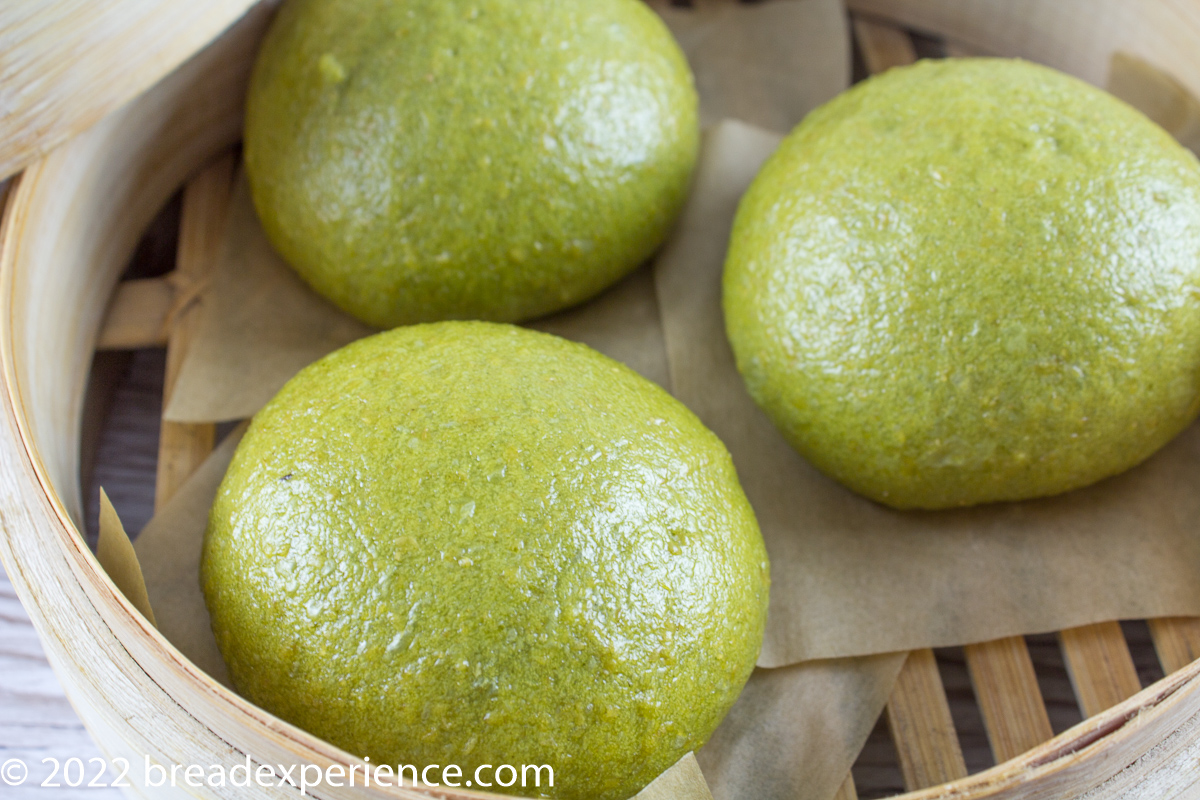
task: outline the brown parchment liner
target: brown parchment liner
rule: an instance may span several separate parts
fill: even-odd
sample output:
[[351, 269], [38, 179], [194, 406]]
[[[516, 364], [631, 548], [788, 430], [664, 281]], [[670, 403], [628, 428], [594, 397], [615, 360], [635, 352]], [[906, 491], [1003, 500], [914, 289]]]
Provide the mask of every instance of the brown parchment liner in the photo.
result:
[[707, 127], [723, 119], [739, 119], [764, 128], [783, 132], [791, 129], [810, 110], [828, 99], [831, 87], [845, 87], [848, 77], [848, 51], [841, 51], [846, 42], [845, 13], [840, 2], [765, 2], [749, 5], [723, 0], [692, 0], [690, 9], [673, 4], [670, 0], [646, 0], [662, 16], [689, 59], [701, 98], [701, 125]]
[[666, 770], [634, 796], [633, 800], [713, 800], [713, 799], [693, 752], [688, 752], [674, 765]]
[[[221, 255], [201, 299], [202, 315], [163, 417], [178, 422], [228, 421], [251, 417], [302, 367], [350, 342], [375, 332], [315, 294], [272, 249], [256, 217], [244, 173], [239, 173], [232, 192]], [[648, 265], [638, 270], [595, 299], [579, 307], [530, 323], [530, 327], [581, 341], [625, 363], [656, 382], [666, 386], [667, 365], [653, 282]]]
[[[908, 648], [955, 645], [1112, 619], [1200, 614], [1200, 539], [1189, 532], [1199, 512], [1200, 429], [1193, 427], [1144, 465], [1126, 474], [1061, 498], [939, 513], [895, 512], [864, 500], [825, 478], [791, 450], [745, 393], [725, 340], [720, 310], [720, 273], [735, 203], [780, 137], [741, 123], [724, 122], [707, 132], [695, 185], [681, 224], [651, 271], [643, 269], [589, 304], [530, 326], [589, 343], [668, 387], [726, 441], [759, 518], [772, 560], [774, 578], [768, 633], [758, 668], [735, 708], [696, 758], [717, 800], [749, 797], [827, 800], [835, 793], [884, 704]], [[182, 421], [232, 420], [252, 414], [301, 366], [369, 331], [313, 295], [269, 249], [242, 186], [234, 195], [224, 257], [203, 300], [204, 318], [165, 416]], [[234, 447], [228, 440], [144, 531], [136, 544], [161, 630], [196, 663], [226, 681], [198, 589], [179, 590], [196, 576], [204, 517]], [[1115, 91], [1185, 138], [1198, 130], [1196, 101], [1152, 67], [1134, 59], [1113, 66]], [[705, 51], [704, 19], [674, 24], [689, 56]], [[796, 6], [827, 11], [835, 3], [804, 0], [748, 7]], [[718, 4], [700, 3], [701, 13], [721, 14]], [[805, 109], [833, 94], [814, 91]]]
[[99, 527], [96, 554], [97, 559], [115, 585], [149, 622], [157, 624], [149, 598], [140, 564], [133, 546], [118, 515], [102, 487], [100, 493]]
[[134, 550], [142, 566], [146, 588], [159, 630], [168, 640], [197, 666], [229, 688], [233, 688], [211, 629], [211, 621], [203, 598], [199, 576], [202, 545], [209, 512], [219, 485], [247, 426], [244, 422], [231, 431], [139, 534], [134, 543]]

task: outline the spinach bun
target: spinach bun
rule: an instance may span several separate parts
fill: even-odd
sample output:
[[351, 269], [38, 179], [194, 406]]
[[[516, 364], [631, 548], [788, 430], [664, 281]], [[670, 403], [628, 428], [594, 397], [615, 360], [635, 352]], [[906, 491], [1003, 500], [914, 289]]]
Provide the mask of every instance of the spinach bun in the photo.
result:
[[480, 322], [445, 322], [405, 327], [358, 341], [301, 371], [254, 419], [233, 459], [213, 505], [203, 549], [202, 580], [216, 638], [237, 690], [265, 709], [377, 764], [458, 765], [468, 781], [483, 764], [550, 765], [555, 784], [476, 787], [565, 798], [624, 800], [709, 737], [741, 691], [757, 660], [766, 618], [769, 564], [757, 524], [723, 444], [688, 410], [653, 383], [583, 345], [513, 326]]
[[582, 302], [636, 268], [661, 244], [684, 201], [698, 149], [697, 98], [687, 61], [661, 20], [641, 0], [287, 0], [268, 32], [255, 65], [249, 90], [245, 131], [245, 162], [255, 208], [273, 246], [307, 283], [340, 307], [376, 328], [443, 319], [526, 320]]
[[792, 444], [818, 468], [869, 498], [900, 508], [941, 508], [1058, 494], [1119, 473], [1143, 461], [1191, 423], [1200, 409], [1200, 162], [1154, 123], [1118, 99], [1055, 70], [1014, 59], [926, 61], [867, 80], [812, 113], [782, 144], [754, 181], [738, 209], [723, 280], [727, 332], [748, 389]]

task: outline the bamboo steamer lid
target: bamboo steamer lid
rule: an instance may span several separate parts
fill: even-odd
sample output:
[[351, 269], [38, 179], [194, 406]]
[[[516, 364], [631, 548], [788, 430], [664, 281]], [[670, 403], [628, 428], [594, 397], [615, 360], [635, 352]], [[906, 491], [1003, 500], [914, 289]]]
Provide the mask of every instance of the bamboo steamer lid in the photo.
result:
[[258, 0], [205, 0], [201, 2], [177, 2], [173, 0], [13, 0], [0, 5], [0, 181], [75, 134], [81, 132], [162, 79], [240, 18]]

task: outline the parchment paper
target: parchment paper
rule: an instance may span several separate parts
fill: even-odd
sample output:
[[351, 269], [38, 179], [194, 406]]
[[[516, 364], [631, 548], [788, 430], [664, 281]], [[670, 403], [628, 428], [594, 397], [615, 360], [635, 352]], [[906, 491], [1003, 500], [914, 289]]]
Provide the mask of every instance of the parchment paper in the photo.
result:
[[[301, 368], [346, 344], [374, 332], [313, 292], [271, 248], [255, 214], [244, 173], [239, 174], [231, 197], [221, 255], [201, 302], [202, 311], [197, 333], [188, 350], [164, 418], [181, 422], [229, 421], [251, 417]], [[532, 322], [528, 326], [584, 343], [628, 365], [659, 384], [666, 385], [667, 367], [653, 279], [648, 264], [584, 305]]]
[[182, 654], [215, 679], [232, 689], [227, 670], [218, 650], [201, 590], [199, 575], [203, 537], [210, 509], [220, 483], [247, 426], [243, 424], [231, 431], [138, 535], [133, 547], [141, 566], [151, 607], [155, 609], [158, 629]]
[[710, 792], [693, 753], [689, 751], [674, 765], [666, 770], [635, 795], [631, 800], [714, 800]]
[[244, 173], [240, 170], [231, 197], [219, 256], [206, 289], [199, 294], [200, 316], [163, 417], [176, 422], [217, 422], [248, 418], [267, 402], [297, 371], [326, 354], [373, 331], [313, 292], [273, 251], [255, 215]]
[[1194, 426], [1141, 467], [1094, 486], [1051, 499], [939, 512], [897, 512], [866, 500], [826, 478], [795, 453], [746, 393], [725, 337], [720, 302], [720, 280], [729, 231], [738, 200], [779, 137], [739, 123], [721, 123], [705, 137], [696, 185], [675, 236], [657, 261], [656, 275], [674, 393], [726, 442], [757, 515], [772, 562], [771, 604], [761, 666], [779, 666], [816, 659], [971, 643], [1012, 635], [1046, 632], [1105, 620], [1200, 614], [1200, 427]]
[[716, 800], [830, 800], [845, 779], [885, 705], [907, 653], [866, 657], [817, 661], [776, 669], [756, 669], [732, 710], [704, 747], [695, 754]]
[[121, 521], [102, 487], [100, 493], [99, 529], [96, 554], [98, 560], [115, 585], [138, 610], [153, 624], [157, 623], [148, 595], [139, 560]]
[[[907, 653], [818, 661], [777, 669], [756, 669], [732, 710], [695, 758], [714, 800], [828, 800], [836, 794], [884, 707]], [[635, 800], [663, 797], [704, 800], [698, 789], [688, 792], [687, 756], [639, 794]], [[679, 794], [656, 794], [653, 790], [681, 784]]]
[[772, 0], [748, 5], [727, 0], [692, 0], [691, 7], [675, 5], [668, 0], [647, 0], [672, 31], [690, 61], [701, 100], [701, 122], [706, 127], [722, 119], [734, 118], [784, 133], [796, 125], [810, 109], [830, 99], [848, 85], [850, 73], [850, 50], [845, 13], [840, 3], [821, 0]]

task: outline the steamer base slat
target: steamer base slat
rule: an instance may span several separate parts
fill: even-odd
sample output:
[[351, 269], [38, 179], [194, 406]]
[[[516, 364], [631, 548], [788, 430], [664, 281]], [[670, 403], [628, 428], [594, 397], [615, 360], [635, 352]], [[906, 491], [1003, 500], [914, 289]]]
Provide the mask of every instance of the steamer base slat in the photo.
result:
[[1081, 711], [1085, 717], [1092, 717], [1141, 691], [1140, 681], [1120, 625], [1115, 621], [1062, 630], [1059, 635], [1061, 647]]
[[964, 647], [965, 655], [993, 754], [997, 763], [1008, 760], [1052, 738], [1053, 731], [1024, 637], [1009, 637], [1004, 639]]
[[1200, 618], [1190, 617], [1150, 619], [1148, 623], [1160, 663], [1165, 673], [1169, 674], [1183, 668], [1200, 657]]
[[968, 774], [933, 651], [929, 649], [911, 651], [897, 679], [886, 709], [889, 726], [895, 742], [906, 787], [910, 790], [925, 788], [961, 778]]

